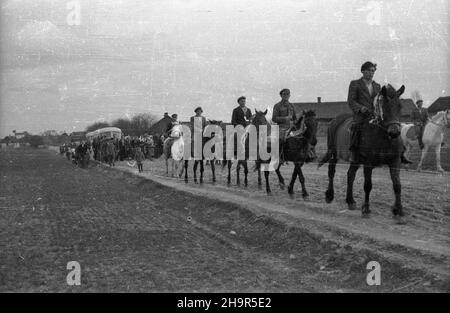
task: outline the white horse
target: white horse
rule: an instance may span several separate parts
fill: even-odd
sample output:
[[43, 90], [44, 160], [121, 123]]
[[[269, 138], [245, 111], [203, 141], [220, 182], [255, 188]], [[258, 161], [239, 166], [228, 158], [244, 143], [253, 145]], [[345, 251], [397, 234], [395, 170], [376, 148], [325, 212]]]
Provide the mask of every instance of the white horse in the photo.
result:
[[[418, 166], [416, 171], [421, 171], [423, 162], [430, 147], [434, 147], [436, 155], [436, 164], [438, 172], [445, 172], [441, 165], [440, 155], [441, 147], [444, 137], [444, 127], [450, 127], [450, 110], [445, 111], [441, 111], [437, 113], [429, 119], [425, 126], [422, 139], [424, 146]], [[406, 149], [405, 154], [407, 158], [413, 146], [418, 146], [417, 136], [413, 124], [402, 124], [401, 136]]]
[[[172, 159], [171, 175], [173, 178], [175, 170], [176, 172], [181, 164], [182, 167], [184, 162], [182, 162], [184, 155], [184, 141], [182, 131], [182, 124], [177, 124], [179, 125], [174, 125], [171, 131], [170, 137], [165, 140], [163, 145], [163, 149], [166, 163], [166, 174], [168, 177], [169, 173], [168, 169], [169, 167], [169, 159]], [[181, 169], [178, 176], [182, 175]]]

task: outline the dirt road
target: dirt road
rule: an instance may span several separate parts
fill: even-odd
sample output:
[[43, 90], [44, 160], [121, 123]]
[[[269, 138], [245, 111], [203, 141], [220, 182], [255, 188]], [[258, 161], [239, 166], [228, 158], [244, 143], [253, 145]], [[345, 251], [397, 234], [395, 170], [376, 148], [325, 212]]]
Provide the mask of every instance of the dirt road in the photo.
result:
[[[11, 149], [0, 151], [0, 251], [0, 291], [261, 291], [277, 292], [320, 291], [340, 292], [345, 291], [449, 291], [447, 236], [442, 229], [448, 221], [448, 213], [437, 202], [403, 230], [389, 222], [388, 209], [378, 209], [367, 225], [386, 224], [390, 233], [405, 233], [405, 239], [415, 226], [421, 229], [423, 225], [442, 225], [430, 234], [425, 227], [420, 238], [428, 243], [417, 249], [406, 244], [363, 236], [357, 231], [362, 229], [360, 219], [353, 213], [335, 211], [337, 227], [325, 220], [332, 208], [326, 210], [315, 204], [323, 190], [310, 188], [311, 198], [309, 204], [300, 199], [289, 199], [280, 191], [269, 198], [254, 187], [245, 190], [235, 187], [228, 188], [221, 184], [198, 186], [155, 176], [162, 163], [147, 163], [145, 175], [152, 175], [157, 182], [126, 173], [130, 168], [125, 164], [120, 165], [123, 171], [113, 170], [98, 164], [91, 164], [88, 170], [76, 168], [64, 158], [49, 150]], [[373, 260], [378, 261], [382, 268], [382, 282], [380, 286], [367, 286], [366, 281], [366, 264]], [[82, 267], [81, 286], [66, 285], [67, 265], [68, 261], [78, 261]], [[346, 219], [354, 220], [355, 230], [338, 226]], [[290, 214], [292, 210], [317, 213], [306, 216]], [[424, 189], [431, 193], [434, 187], [427, 183]], [[374, 203], [385, 200], [374, 194]], [[262, 205], [272, 203], [269, 210]], [[235, 204], [243, 196], [246, 200]], [[339, 215], [345, 216], [340, 223]], [[324, 220], [316, 219], [321, 214]]]

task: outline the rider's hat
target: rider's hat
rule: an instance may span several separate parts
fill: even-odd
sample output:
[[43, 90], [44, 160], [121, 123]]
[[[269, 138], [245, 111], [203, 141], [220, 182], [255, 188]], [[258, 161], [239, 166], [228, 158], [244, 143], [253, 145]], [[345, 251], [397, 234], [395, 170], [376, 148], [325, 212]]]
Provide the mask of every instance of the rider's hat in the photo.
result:
[[202, 113], [203, 112], [202, 108], [200, 107], [201, 106], [197, 107], [194, 111], [196, 114], [199, 109]]

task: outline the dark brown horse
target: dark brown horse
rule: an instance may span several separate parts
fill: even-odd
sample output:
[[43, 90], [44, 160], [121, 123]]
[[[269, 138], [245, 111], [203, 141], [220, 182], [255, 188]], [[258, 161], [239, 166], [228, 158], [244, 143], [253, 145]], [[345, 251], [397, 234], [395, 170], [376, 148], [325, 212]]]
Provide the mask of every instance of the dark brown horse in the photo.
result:
[[[194, 183], [198, 183], [197, 176], [197, 170], [199, 164], [200, 166], [200, 176], [199, 181], [201, 185], [203, 182], [204, 162], [204, 158], [203, 149], [206, 143], [215, 136], [214, 132], [211, 137], [202, 137], [202, 144], [201, 159], [195, 159], [194, 162], [193, 169], [194, 179]], [[181, 171], [179, 176], [181, 177], [184, 170], [185, 176], [185, 182], [188, 183], [188, 170], [189, 160], [186, 159], [184, 162], [184, 166]], [[212, 178], [212, 182], [214, 183], [216, 182], [215, 167], [215, 162], [211, 162]], [[222, 121], [208, 120], [209, 125], [216, 125], [222, 128]], [[191, 142], [191, 158], [194, 154], [194, 141], [192, 137]], [[214, 146], [212, 151], [214, 153]]]
[[[302, 188], [302, 194], [304, 198], [308, 197], [305, 185], [305, 180], [301, 168], [304, 164], [313, 160], [310, 157], [308, 151], [309, 146], [315, 146], [317, 142], [316, 136], [317, 130], [317, 123], [314, 111], [310, 110], [311, 111], [304, 111], [301, 117], [295, 121], [294, 127], [291, 129], [295, 134], [297, 129], [300, 133], [291, 137], [287, 137], [280, 151], [283, 150], [283, 160], [293, 162], [295, 167], [289, 184], [288, 191], [289, 195], [293, 195], [293, 188], [298, 175]], [[256, 111], [255, 115], [252, 119], [252, 124], [256, 126], [259, 139], [259, 127], [262, 125], [270, 125], [267, 121], [265, 117], [267, 110], [263, 112]], [[256, 169], [258, 172], [258, 185], [261, 186], [261, 164], [270, 164], [271, 160], [261, 160], [258, 152], [258, 158], [256, 161]], [[283, 189], [285, 185], [284, 180], [280, 172], [281, 163], [279, 161], [275, 169], [275, 171], [278, 177], [280, 188]], [[270, 171], [264, 169], [264, 173], [266, 185], [266, 191], [269, 195], [271, 192], [269, 181], [269, 177]], [[268, 150], [270, 150], [271, 141], [267, 141]], [[304, 128], [303, 130], [301, 126], [304, 123]], [[277, 159], [281, 159], [279, 155]]]
[[[392, 208], [393, 214], [398, 223], [402, 224], [404, 214], [401, 202], [400, 163], [400, 158], [403, 151], [403, 144], [400, 137], [401, 127], [400, 123], [401, 109], [401, 103], [399, 98], [406, 88], [402, 86], [397, 92], [391, 85], [383, 86], [377, 98], [379, 105], [378, 113], [370, 123], [366, 122], [362, 128], [358, 159], [352, 162], [347, 173], [347, 192], [346, 201], [349, 210], [355, 210], [356, 206], [353, 196], [353, 185], [357, 171], [360, 165], [364, 165], [364, 183], [365, 199], [362, 209], [362, 217], [368, 217], [370, 213], [369, 204], [369, 199], [372, 186], [372, 171], [377, 166], [388, 165], [395, 195], [395, 202]], [[350, 157], [349, 147], [350, 143], [350, 134], [349, 130], [352, 123], [352, 117], [348, 115], [341, 115], [332, 121], [328, 129], [328, 149], [326, 154], [319, 163], [318, 168], [329, 161], [328, 175], [329, 183], [326, 193], [326, 203], [332, 202], [334, 197], [334, 179], [336, 164], [339, 159], [349, 161]]]

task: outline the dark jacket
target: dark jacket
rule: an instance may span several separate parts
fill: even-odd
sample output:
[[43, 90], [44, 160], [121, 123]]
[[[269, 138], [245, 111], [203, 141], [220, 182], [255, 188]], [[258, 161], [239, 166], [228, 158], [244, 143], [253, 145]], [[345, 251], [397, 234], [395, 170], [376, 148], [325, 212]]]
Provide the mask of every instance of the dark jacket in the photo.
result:
[[144, 161], [145, 157], [141, 149], [139, 148], [138, 148], [135, 154], [135, 159], [137, 162], [138, 163], [142, 163]]
[[[195, 119], [194, 121], [195, 116], [192, 116], [190, 119], [190, 123], [191, 137], [195, 136], [194, 135], [194, 127]], [[205, 117], [202, 116], [202, 133], [203, 135], [203, 131], [207, 124], [208, 124]]]
[[381, 86], [373, 80], [372, 83], [373, 92], [374, 93], [370, 94], [368, 89], [365, 84], [362, 78], [357, 80], [351, 81], [349, 86], [348, 97], [347, 101], [349, 106], [353, 113], [354, 119], [356, 122], [360, 122], [364, 120], [368, 116], [364, 116], [360, 111], [362, 107], [366, 107], [373, 113], [374, 109], [373, 103], [376, 96], [381, 90]]
[[418, 124], [425, 125], [428, 120], [429, 117], [428, 110], [425, 108], [420, 109], [420, 110], [416, 107], [411, 113], [411, 119], [414, 124]]
[[246, 120], [250, 119], [252, 114], [251, 115], [251, 111], [248, 107], [246, 112], [244, 115], [244, 112], [240, 106], [238, 106], [233, 110], [231, 123], [232, 123], [233, 126], [240, 125], [241, 125], [245, 128], [246, 127], [248, 122]]
[[275, 104], [273, 109], [272, 120], [274, 122], [278, 124], [280, 128], [288, 128], [290, 127], [290, 123], [291, 121], [295, 121], [295, 111], [293, 106], [290, 102], [282, 103], [284, 102], [280, 102], [276, 104]]

